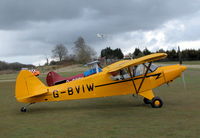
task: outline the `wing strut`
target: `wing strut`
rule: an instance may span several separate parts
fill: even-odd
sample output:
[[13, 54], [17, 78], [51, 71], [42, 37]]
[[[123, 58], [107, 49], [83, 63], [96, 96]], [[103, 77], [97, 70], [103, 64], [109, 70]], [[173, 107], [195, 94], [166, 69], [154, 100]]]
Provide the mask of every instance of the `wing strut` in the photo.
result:
[[[128, 67], [128, 71], [131, 77], [131, 78], [135, 77], [133, 76], [134, 72], [132, 73], [130, 69], [130, 67]], [[132, 80], [133, 84], [133, 85], [135, 89], [136, 93], [138, 93], [134, 80], [133, 78]]]
[[150, 67], [152, 63], [151, 61], [147, 67], [147, 69], [143, 78], [141, 82], [137, 91], [136, 90], [137, 95], [140, 90], [145, 79], [149, 70], [150, 70]]

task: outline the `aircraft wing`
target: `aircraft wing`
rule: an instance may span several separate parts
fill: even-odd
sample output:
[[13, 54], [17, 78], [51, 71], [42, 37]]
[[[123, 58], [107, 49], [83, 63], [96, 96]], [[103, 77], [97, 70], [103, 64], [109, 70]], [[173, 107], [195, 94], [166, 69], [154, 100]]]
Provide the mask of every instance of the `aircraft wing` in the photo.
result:
[[129, 60], [122, 60], [113, 64], [110, 65], [104, 68], [103, 71], [106, 71], [110, 73], [110, 72], [114, 72], [119, 70], [130, 66], [134, 66], [139, 64], [148, 63], [146, 62], [151, 62], [165, 58], [168, 55], [165, 53], [154, 53], [156, 54], [152, 54], [145, 56], [135, 59]]

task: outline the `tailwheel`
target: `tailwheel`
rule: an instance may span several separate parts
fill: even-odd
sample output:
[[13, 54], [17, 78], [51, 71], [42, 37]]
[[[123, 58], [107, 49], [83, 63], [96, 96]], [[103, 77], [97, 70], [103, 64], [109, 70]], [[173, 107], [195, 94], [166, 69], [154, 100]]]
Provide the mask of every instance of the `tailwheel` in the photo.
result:
[[152, 101], [146, 98], [144, 98], [143, 101], [145, 104], [150, 104], [151, 102]]
[[152, 109], [153, 108], [161, 108], [163, 104], [163, 101], [158, 97], [154, 97], [151, 102]]
[[20, 109], [21, 112], [27, 112], [27, 108], [31, 105], [35, 103], [31, 103], [25, 106]]
[[27, 111], [26, 107], [23, 107], [19, 110], [22, 112], [26, 112]]

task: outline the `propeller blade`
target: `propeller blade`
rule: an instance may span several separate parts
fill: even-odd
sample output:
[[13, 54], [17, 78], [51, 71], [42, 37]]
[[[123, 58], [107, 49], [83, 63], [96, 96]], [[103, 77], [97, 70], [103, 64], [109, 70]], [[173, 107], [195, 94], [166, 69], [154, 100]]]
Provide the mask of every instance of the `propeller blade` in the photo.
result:
[[180, 50], [180, 47], [178, 45], [178, 50], [179, 62], [180, 66], [182, 63], [182, 54]]

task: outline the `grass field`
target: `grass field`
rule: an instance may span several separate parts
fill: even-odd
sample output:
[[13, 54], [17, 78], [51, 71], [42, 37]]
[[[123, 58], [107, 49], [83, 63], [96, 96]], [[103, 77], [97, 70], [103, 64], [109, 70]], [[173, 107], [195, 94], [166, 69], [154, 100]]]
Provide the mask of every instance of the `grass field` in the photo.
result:
[[[196, 69], [190, 69], [185, 72], [185, 78], [187, 86], [185, 91], [181, 78], [174, 81], [169, 87], [166, 85], [160, 87], [154, 90], [157, 96], [160, 96], [164, 102], [164, 106], [160, 109], [154, 109], [149, 106], [144, 104], [141, 97], [134, 97], [130, 95], [91, 99], [59, 102], [39, 103], [32, 105], [27, 113], [21, 113], [19, 110], [24, 104], [16, 102], [14, 95], [15, 82], [11, 80], [15, 79], [16, 75], [0, 76], [0, 80], [7, 79], [11, 81], [0, 81], [0, 137], [17, 137], [21, 138], [26, 137], [26, 138], [33, 137], [77, 137], [90, 138], [99, 137], [118, 138], [134, 137], [138, 138], [147, 137], [160, 137], [158, 138], [173, 137], [199, 137], [200, 133], [200, 70]], [[62, 73], [65, 75], [71, 75], [68, 73]], [[42, 77], [44, 81], [44, 74]]]

